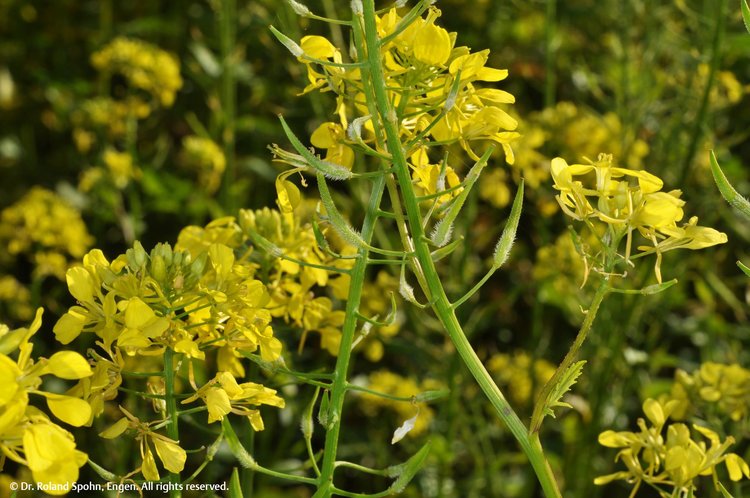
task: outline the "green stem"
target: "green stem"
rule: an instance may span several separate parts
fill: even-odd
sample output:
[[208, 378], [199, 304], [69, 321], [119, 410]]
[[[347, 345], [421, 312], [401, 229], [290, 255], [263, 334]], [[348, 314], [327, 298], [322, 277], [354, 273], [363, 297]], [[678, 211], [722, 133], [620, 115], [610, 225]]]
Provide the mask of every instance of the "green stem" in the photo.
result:
[[[319, 489], [327, 490], [322, 496], [317, 498], [327, 498], [331, 496], [333, 485], [333, 481], [344, 400], [348, 387], [347, 374], [351, 357], [351, 351], [356, 332], [358, 311], [364, 284], [369, 252], [365, 246], [358, 250], [358, 258], [351, 272], [351, 280], [346, 309], [346, 316], [342, 329], [342, 336], [330, 393], [330, 398], [328, 418], [329, 424], [326, 435], [323, 460], [318, 481]], [[375, 179], [370, 200], [362, 227], [361, 237], [367, 244], [371, 242], [385, 185], [385, 174]]]
[[[166, 427], [168, 437], [176, 442], [179, 442], [178, 411], [177, 406], [177, 400], [175, 394], [174, 350], [167, 346], [164, 356], [165, 402], [169, 423]], [[179, 484], [181, 476], [177, 473], [169, 473], [169, 482]], [[170, 489], [169, 494], [170, 498], [177, 498], [181, 497], [181, 492], [176, 489]]]
[[234, 23], [237, 18], [236, 9], [236, 0], [221, 0], [220, 11], [218, 18], [220, 39], [220, 52], [222, 64], [222, 70], [220, 78], [220, 96], [222, 123], [222, 132], [221, 141], [226, 162], [224, 177], [221, 192], [222, 205], [227, 212], [233, 212], [237, 209], [235, 196], [234, 185], [236, 178], [235, 143], [236, 91], [234, 67], [232, 55], [236, 42], [236, 32]]
[[718, 0], [718, 6], [715, 10], [716, 16], [712, 42], [709, 54], [710, 58], [710, 67], [709, 72], [696, 119], [693, 121], [693, 125], [687, 151], [681, 167], [680, 174], [679, 185], [684, 185], [689, 176], [691, 168], [690, 168], [697, 150], [698, 143], [702, 137], [711, 92], [714, 86], [720, 60], [720, 52], [725, 26], [726, 10], [727, 0]]
[[543, 387], [533, 411], [530, 429], [532, 435], [538, 442], [538, 435], [544, 415], [545, 401], [554, 387], [576, 359], [579, 351], [586, 339], [602, 302], [609, 290], [609, 282], [608, 277], [604, 276], [593, 297], [592, 302], [587, 312], [583, 323], [575, 339], [568, 352], [548, 382]]
[[400, 189], [415, 250], [417, 262], [425, 281], [426, 287], [425, 291], [431, 298], [433, 310], [450, 337], [463, 361], [501, 418], [518, 441], [523, 450], [529, 458], [547, 498], [561, 496], [553, 474], [539, 444], [532, 444], [527, 430], [483, 365], [466, 337], [447, 297], [431, 257], [430, 249], [426, 242], [419, 206], [412, 184], [406, 157], [400, 140], [396, 115], [388, 99], [376, 26], [374, 0], [364, 0], [363, 11], [365, 36], [371, 81], [375, 95], [377, 109], [380, 116]]
[[557, 8], [557, 0], [546, 0], [545, 45], [545, 81], [544, 100], [545, 108], [551, 108], [555, 103], [556, 75], [555, 68], [555, 54], [554, 47], [555, 29], [557, 18], [556, 12]]

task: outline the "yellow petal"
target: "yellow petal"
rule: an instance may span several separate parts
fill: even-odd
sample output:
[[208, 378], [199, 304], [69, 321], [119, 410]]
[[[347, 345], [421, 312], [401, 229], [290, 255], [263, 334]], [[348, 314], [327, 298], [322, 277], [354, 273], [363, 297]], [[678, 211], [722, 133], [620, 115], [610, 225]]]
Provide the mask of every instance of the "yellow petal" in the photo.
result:
[[338, 139], [341, 134], [340, 129], [342, 128], [338, 124], [331, 122], [327, 122], [320, 124], [311, 135], [310, 140], [314, 147], [326, 149], [333, 147], [338, 144]]
[[61, 351], [52, 355], [48, 360], [43, 372], [52, 374], [63, 379], [80, 379], [92, 375], [91, 367], [83, 356], [76, 352], [70, 351]]
[[134, 297], [129, 300], [125, 312], [125, 323], [127, 328], [132, 329], [139, 329], [150, 322], [155, 320], [156, 316], [153, 310], [145, 303], [141, 299]]
[[653, 399], [649, 398], [644, 401], [643, 406], [643, 412], [655, 427], [662, 427], [666, 419], [666, 418], [661, 405], [659, 402]]
[[434, 66], [441, 66], [446, 63], [450, 55], [452, 47], [452, 43], [449, 33], [444, 29], [430, 23], [422, 26], [417, 32], [414, 38], [412, 47], [414, 56], [417, 60], [426, 64]]
[[142, 460], [141, 472], [146, 480], [153, 481], [158, 481], [160, 477], [153, 455], [147, 443], [145, 441], [141, 443]]
[[[28, 426], [23, 435], [23, 447], [28, 465], [32, 472], [35, 481], [59, 485], [60, 487], [69, 486], [78, 479], [78, 463], [79, 459], [75, 449], [75, 443], [71, 434], [54, 424], [50, 423], [39, 423]], [[68, 492], [63, 489], [51, 489], [48, 493], [59, 495]]]
[[108, 428], [101, 432], [99, 436], [106, 439], [113, 439], [118, 437], [124, 433], [130, 425], [129, 418], [123, 417]]
[[210, 388], [206, 391], [205, 400], [209, 415], [208, 418], [208, 423], [212, 423], [223, 419], [231, 410], [231, 404], [227, 393], [222, 389], [213, 387], [215, 388]]
[[304, 36], [300, 42], [300, 46], [305, 54], [306, 55], [312, 58], [319, 59], [327, 59], [333, 57], [337, 51], [334, 45], [327, 39], [321, 36]]
[[45, 393], [48, 406], [52, 413], [61, 420], [75, 427], [80, 427], [88, 423], [91, 416], [91, 407], [87, 402], [79, 398], [57, 394]]
[[217, 275], [221, 278], [226, 278], [231, 273], [235, 258], [233, 250], [229, 247], [223, 244], [212, 244], [209, 248], [209, 256]]
[[66, 273], [66, 280], [70, 293], [81, 303], [93, 301], [94, 289], [94, 283], [92, 278], [88, 271], [84, 268], [79, 266], [79, 267], [70, 268]]
[[16, 363], [4, 354], [0, 354], [0, 406], [3, 406], [10, 402], [15, 397], [19, 387], [17, 380], [23, 374]]
[[176, 443], [174, 441], [161, 439], [162, 438], [152, 438], [157, 453], [165, 468], [166, 469], [173, 473], [178, 473], [183, 470], [186, 459], [186, 452]]
[[280, 210], [284, 213], [292, 213], [296, 207], [300, 203], [301, 197], [299, 189], [291, 182], [278, 177], [275, 183], [277, 192], [277, 203]]
[[57, 340], [63, 344], [68, 344], [76, 338], [81, 332], [85, 323], [85, 317], [71, 309], [63, 315], [57, 322], [53, 328], [53, 331]]
[[746, 462], [739, 456], [733, 453], [731, 453], [726, 455], [725, 463], [731, 480], [733, 481], [737, 481], [741, 480], [743, 476], [750, 477], [750, 468]]

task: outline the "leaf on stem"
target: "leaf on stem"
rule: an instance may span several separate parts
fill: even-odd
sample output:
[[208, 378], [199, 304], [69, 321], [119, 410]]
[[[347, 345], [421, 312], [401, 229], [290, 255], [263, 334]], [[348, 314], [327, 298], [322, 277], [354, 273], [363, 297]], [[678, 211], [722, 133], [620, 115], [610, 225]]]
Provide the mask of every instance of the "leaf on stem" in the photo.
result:
[[238, 470], [235, 466], [232, 472], [230, 479], [229, 486], [229, 498], [244, 498], [241, 487]]
[[[713, 151], [710, 152], [710, 162], [713, 175], [718, 188], [721, 194], [728, 203], [740, 211], [745, 217], [750, 218], [750, 202], [739, 194], [726, 177], [720, 167]], [[743, 0], [744, 5], [745, 0]]]
[[347, 243], [358, 248], [366, 246], [360, 235], [343, 217], [336, 207], [334, 203], [323, 174], [317, 174], [318, 187], [322, 204], [326, 211], [325, 216], [331, 225]]
[[740, 261], [737, 261], [737, 265], [749, 278], [750, 276], [750, 267], [747, 266]]
[[750, 32], [750, 5], [748, 4], [748, 0], [741, 0], [741, 7], [744, 24], [749, 34]]
[[222, 429], [224, 437], [227, 442], [230, 449], [241, 465], [246, 468], [252, 469], [256, 467], [257, 465], [256, 461], [244, 447], [239, 440], [228, 418], [224, 417], [222, 420]]
[[562, 401], [562, 397], [568, 392], [577, 381], [578, 377], [582, 374], [582, 369], [586, 362], [585, 359], [572, 364], [562, 375], [550, 392], [545, 400], [543, 400], [544, 405], [542, 411], [543, 416], [549, 415], [555, 418], [554, 408], [561, 407], [566, 407], [571, 408], [571, 405]]
[[389, 475], [398, 477], [396, 479], [389, 488], [389, 491], [393, 493], [402, 493], [406, 487], [423, 465], [429, 453], [431, 445], [429, 440], [422, 448], [404, 463], [400, 465], [389, 468]]
[[319, 173], [332, 180], [344, 180], [352, 178], [354, 176], [352, 172], [343, 166], [324, 160], [318, 157], [302, 144], [286, 123], [282, 116], [278, 116], [286, 135], [293, 147], [305, 160], [307, 165]]
[[453, 228], [453, 224], [464, 204], [474, 184], [479, 177], [482, 170], [486, 165], [489, 158], [494, 149], [491, 146], [480, 159], [476, 162], [467, 175], [464, 188], [454, 200], [445, 216], [437, 223], [430, 237], [431, 242], [437, 246], [442, 247], [450, 241]]
[[522, 179], [515, 197], [508, 220], [501, 236], [496, 246], [493, 258], [493, 269], [499, 269], [508, 259], [515, 237], [520, 219], [522, 208], [524, 193], [524, 182]]

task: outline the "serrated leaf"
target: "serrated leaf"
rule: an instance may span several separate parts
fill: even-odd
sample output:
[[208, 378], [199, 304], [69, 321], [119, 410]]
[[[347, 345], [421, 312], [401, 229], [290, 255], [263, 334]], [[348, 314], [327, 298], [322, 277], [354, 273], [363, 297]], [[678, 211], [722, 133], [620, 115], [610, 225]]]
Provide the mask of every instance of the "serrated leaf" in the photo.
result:
[[750, 6], [747, 0], [741, 0], [741, 8], [744, 24], [749, 34], [750, 32]]
[[543, 411], [542, 412], [544, 416], [549, 415], [555, 418], [554, 409], [560, 407], [572, 408], [570, 404], [562, 401], [562, 397], [568, 392], [577, 381], [578, 377], [582, 374], [582, 369], [586, 362], [585, 359], [572, 364], [562, 375], [555, 386], [553, 387], [544, 403]]
[[735, 188], [731, 184], [726, 177], [720, 167], [713, 151], [710, 152], [710, 162], [713, 175], [718, 188], [722, 196], [728, 203], [740, 211], [745, 217], [750, 218], [750, 202], [737, 192]]

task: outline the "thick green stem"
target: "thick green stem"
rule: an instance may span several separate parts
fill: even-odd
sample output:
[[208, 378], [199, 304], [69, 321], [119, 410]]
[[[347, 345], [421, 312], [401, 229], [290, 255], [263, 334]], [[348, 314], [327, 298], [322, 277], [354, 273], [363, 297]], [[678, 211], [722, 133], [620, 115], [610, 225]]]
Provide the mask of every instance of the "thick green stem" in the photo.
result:
[[[168, 437], [179, 443], [178, 411], [177, 406], [177, 400], [175, 394], [174, 352], [171, 348], [167, 347], [164, 356], [164, 372], [166, 409], [169, 422], [166, 427]], [[175, 473], [170, 473], [169, 477], [169, 481], [176, 484], [180, 483], [180, 475]], [[170, 498], [180, 498], [181, 492], [177, 489], [170, 489], [169, 494]]]
[[[342, 336], [330, 393], [329, 411], [327, 416], [328, 424], [325, 442], [323, 461], [321, 465], [318, 486], [324, 493], [319, 497], [316, 493], [316, 498], [327, 498], [331, 496], [333, 485], [333, 476], [335, 468], [344, 399], [348, 388], [347, 373], [349, 369], [352, 347], [356, 332], [358, 312], [364, 284], [369, 252], [367, 248], [363, 246], [358, 252], [358, 258], [351, 272], [351, 280], [346, 309], [346, 317], [342, 329]], [[373, 184], [372, 193], [363, 224], [361, 234], [362, 239], [368, 244], [371, 242], [385, 185], [385, 174], [377, 178]]]
[[376, 99], [376, 105], [385, 131], [388, 149], [392, 157], [394, 169], [401, 192], [418, 264], [424, 276], [427, 288], [425, 290], [431, 297], [432, 307], [454, 344], [460, 356], [501, 418], [511, 431], [530, 460], [547, 498], [561, 496], [551, 470], [538, 444], [532, 444], [527, 429], [513, 410], [472, 348], [457, 319], [446, 295], [430, 254], [430, 249], [425, 240], [418, 200], [414, 191], [403, 147], [400, 141], [396, 114], [388, 98], [376, 26], [374, 0], [364, 0], [364, 10], [363, 15], [370, 76]]

